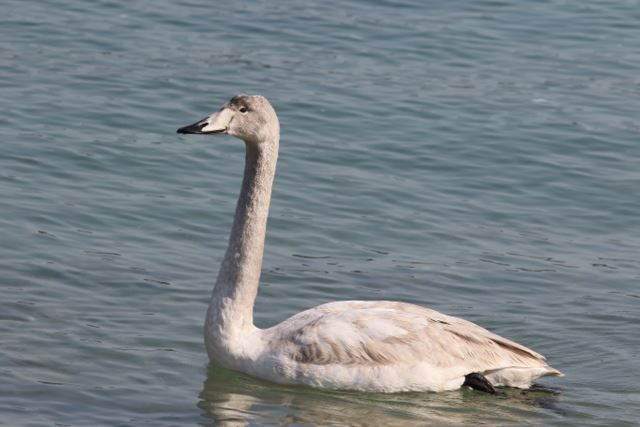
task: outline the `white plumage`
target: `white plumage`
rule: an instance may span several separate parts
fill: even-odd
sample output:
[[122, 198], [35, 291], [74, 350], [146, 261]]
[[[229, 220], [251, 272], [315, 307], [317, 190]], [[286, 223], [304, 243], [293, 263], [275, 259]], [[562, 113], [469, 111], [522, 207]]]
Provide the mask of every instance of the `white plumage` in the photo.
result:
[[534, 380], [542, 376], [562, 376], [560, 372], [550, 367], [541, 355], [519, 344], [499, 336], [473, 323], [412, 304], [387, 301], [346, 301], [324, 304], [300, 313], [271, 328], [259, 329], [253, 325], [253, 308], [260, 278], [267, 218], [279, 144], [279, 124], [275, 111], [264, 97], [239, 95], [233, 98], [216, 113], [192, 125], [179, 129], [178, 133], [224, 133], [243, 139], [246, 145], [245, 173], [228, 246], [211, 299], [205, 322], [205, 345], [210, 359], [222, 366], [279, 383], [300, 384], [323, 388], [384, 392], [417, 391], [440, 391], [460, 388], [468, 374], [480, 373], [495, 386], [529, 387]]

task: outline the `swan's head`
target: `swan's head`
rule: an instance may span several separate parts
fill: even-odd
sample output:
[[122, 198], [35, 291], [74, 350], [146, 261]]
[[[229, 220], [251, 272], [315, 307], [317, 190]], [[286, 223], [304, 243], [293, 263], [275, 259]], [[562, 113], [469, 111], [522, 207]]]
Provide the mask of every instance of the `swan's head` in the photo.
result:
[[214, 134], [218, 133], [231, 135], [251, 143], [258, 143], [271, 140], [279, 136], [279, 123], [275, 111], [267, 99], [261, 96], [240, 94], [235, 96], [215, 113], [193, 124], [178, 129], [176, 133], [187, 134]]

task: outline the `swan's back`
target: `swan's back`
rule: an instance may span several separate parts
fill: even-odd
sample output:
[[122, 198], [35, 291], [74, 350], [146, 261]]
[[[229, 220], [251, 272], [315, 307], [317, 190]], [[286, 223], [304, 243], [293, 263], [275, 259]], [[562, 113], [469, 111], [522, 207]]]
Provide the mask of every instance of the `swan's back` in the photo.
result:
[[[325, 304], [298, 314], [265, 332], [269, 337], [271, 353], [281, 362], [283, 372], [287, 372], [298, 382], [306, 376], [311, 385], [317, 385], [332, 377], [332, 373], [341, 373], [330, 381], [335, 388], [342, 388], [340, 378], [360, 377], [361, 389], [373, 391], [438, 390], [460, 387], [466, 374], [477, 372], [493, 378], [494, 385], [506, 385], [518, 387], [528, 387], [533, 379], [546, 375], [560, 375], [558, 371], [548, 366], [543, 356], [521, 345], [493, 333], [471, 322], [412, 304], [387, 301], [346, 301]], [[384, 383], [377, 378], [380, 373], [394, 374], [396, 378], [411, 376], [411, 370], [416, 377], [400, 384], [394, 380]], [[427, 377], [421, 376], [423, 370], [428, 371]], [[324, 379], [316, 377], [324, 374]]]

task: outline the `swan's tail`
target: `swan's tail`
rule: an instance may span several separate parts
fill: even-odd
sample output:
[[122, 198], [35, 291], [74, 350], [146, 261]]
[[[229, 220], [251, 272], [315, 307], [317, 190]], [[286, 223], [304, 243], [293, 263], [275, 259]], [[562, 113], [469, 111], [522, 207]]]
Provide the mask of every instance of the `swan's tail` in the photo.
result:
[[538, 367], [510, 367], [487, 371], [482, 374], [495, 386], [505, 386], [525, 389], [530, 387], [536, 379], [547, 376], [554, 376], [561, 377], [565, 375], [557, 370], [549, 366], [542, 366]]

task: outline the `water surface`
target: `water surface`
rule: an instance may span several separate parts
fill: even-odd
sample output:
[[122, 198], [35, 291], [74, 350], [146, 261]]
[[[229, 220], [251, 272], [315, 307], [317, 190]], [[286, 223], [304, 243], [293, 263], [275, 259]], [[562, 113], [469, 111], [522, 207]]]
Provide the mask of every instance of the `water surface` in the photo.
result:
[[[639, 418], [640, 278], [640, 156], [638, 112], [640, 108], [640, 8], [636, 1], [452, 2], [327, 2], [305, 6], [289, 1], [217, 5], [193, 0], [176, 2], [8, 1], [0, 18], [0, 125], [3, 129], [0, 176], [0, 424], [13, 426], [358, 425], [485, 425], [632, 426]], [[276, 386], [208, 365], [202, 342], [202, 321], [217, 268], [224, 251], [242, 171], [243, 145], [234, 139], [177, 136], [174, 129], [203, 117], [240, 91], [267, 95], [281, 116], [282, 138], [256, 322], [265, 327], [313, 305], [340, 299], [390, 299], [418, 303], [468, 319], [544, 353], [567, 377], [541, 381], [560, 393], [510, 391], [501, 399], [465, 390], [436, 394], [367, 395]]]

